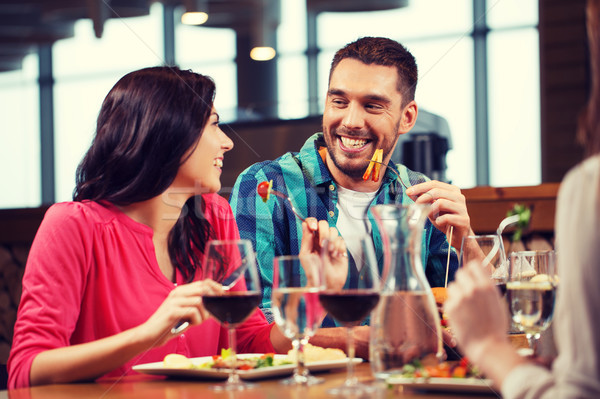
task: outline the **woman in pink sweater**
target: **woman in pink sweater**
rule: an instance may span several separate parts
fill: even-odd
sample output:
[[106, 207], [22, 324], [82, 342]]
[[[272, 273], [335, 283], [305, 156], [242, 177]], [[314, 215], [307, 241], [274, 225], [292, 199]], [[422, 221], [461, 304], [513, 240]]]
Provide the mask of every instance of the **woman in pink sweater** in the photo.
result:
[[[132, 72], [120, 79], [108, 94], [99, 113], [94, 141], [77, 170], [77, 181], [73, 202], [55, 204], [48, 210], [32, 245], [23, 279], [23, 290], [9, 363], [9, 388], [52, 383], [60, 383], [127, 375], [135, 364], [162, 360], [167, 353], [179, 353], [189, 356], [215, 355], [228, 346], [226, 331], [203, 309], [201, 295], [215, 289], [216, 283], [203, 279], [201, 267], [204, 247], [208, 240], [240, 238], [228, 202], [217, 195], [224, 156], [234, 145], [219, 127], [219, 117], [213, 106], [215, 87], [213, 81], [206, 76], [172, 67], [155, 67]], [[257, 310], [237, 331], [239, 352], [285, 352], [290, 342]], [[170, 329], [182, 319], [189, 320], [191, 327], [175, 336]], [[234, 289], [241, 289], [245, 283], [241, 281]]]

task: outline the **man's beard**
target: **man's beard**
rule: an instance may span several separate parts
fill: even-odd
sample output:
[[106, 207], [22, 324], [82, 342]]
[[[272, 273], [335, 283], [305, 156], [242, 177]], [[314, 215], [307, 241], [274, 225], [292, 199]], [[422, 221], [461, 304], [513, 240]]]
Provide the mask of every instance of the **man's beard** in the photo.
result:
[[[329, 133], [327, 129], [323, 126], [324, 139], [327, 145], [327, 152], [332, 161], [338, 170], [342, 172], [346, 175], [354, 179], [362, 178], [368, 164], [367, 160], [363, 165], [359, 164], [354, 166], [348, 164], [344, 165], [341, 163], [339, 158], [336, 154], [335, 148], [338, 148], [337, 137], [336, 129], [333, 130], [333, 133]], [[362, 138], [364, 135], [356, 137]]]
[[[361, 162], [351, 164], [347, 163], [344, 165], [336, 154], [336, 149], [338, 149], [338, 129], [334, 129], [331, 133], [324, 125], [322, 129], [327, 147], [327, 152], [332, 161], [337, 168], [346, 175], [354, 179], [361, 179], [369, 163], [370, 159], [365, 159]], [[383, 159], [394, 149], [396, 142], [390, 144], [386, 141], [381, 143], [383, 150]], [[353, 134], [349, 134], [345, 130], [347, 136], [359, 138], [367, 138], [371, 139], [371, 136], [367, 133]], [[356, 157], [364, 157], [364, 155], [358, 155], [357, 153]], [[396, 131], [399, 130], [397, 126]], [[346, 154], [346, 158], [349, 158]]]

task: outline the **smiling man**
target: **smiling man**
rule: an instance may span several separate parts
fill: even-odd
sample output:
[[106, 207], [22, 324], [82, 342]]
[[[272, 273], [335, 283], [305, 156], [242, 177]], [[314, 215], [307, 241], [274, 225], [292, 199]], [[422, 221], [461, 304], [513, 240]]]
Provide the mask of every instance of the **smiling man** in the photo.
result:
[[[262, 310], [270, 319], [273, 256], [299, 253], [303, 231], [301, 222], [284, 202], [276, 198], [265, 202], [256, 194], [256, 186], [263, 181], [273, 181], [273, 188], [291, 198], [297, 211], [308, 218], [309, 234], [326, 234], [329, 226], [336, 226], [347, 244], [350, 257], [361, 236], [371, 233], [379, 259], [383, 252], [380, 236], [371, 230], [369, 207], [378, 204], [432, 203], [431, 210], [423, 236], [425, 273], [431, 286], [444, 286], [448, 248], [446, 234], [453, 225], [452, 246], [460, 249], [462, 237], [471, 232], [465, 199], [457, 187], [430, 179], [399, 164], [382, 167], [379, 181], [363, 180], [362, 176], [376, 149], [383, 148], [383, 163], [389, 162], [399, 136], [411, 130], [417, 120], [418, 110], [414, 97], [418, 74], [415, 59], [405, 47], [391, 39], [366, 37], [347, 45], [335, 54], [331, 67], [323, 121], [323, 132], [312, 135], [298, 153], [287, 153], [275, 160], [253, 164], [237, 178], [230, 200], [242, 238], [253, 240], [261, 273], [263, 292]], [[345, 346], [345, 336], [332, 330], [328, 332], [321, 330], [311, 342], [323, 346]], [[357, 353], [365, 357], [367, 329], [361, 329], [358, 339]], [[458, 263], [455, 249], [451, 250], [449, 280], [453, 279]], [[323, 326], [334, 326], [331, 320], [326, 318]], [[394, 171], [402, 178], [400, 183]]]

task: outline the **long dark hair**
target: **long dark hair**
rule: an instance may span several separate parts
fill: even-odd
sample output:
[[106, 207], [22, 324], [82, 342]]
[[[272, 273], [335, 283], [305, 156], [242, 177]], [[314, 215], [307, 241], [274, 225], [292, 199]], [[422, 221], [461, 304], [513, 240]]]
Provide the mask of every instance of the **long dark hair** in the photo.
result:
[[586, 152], [586, 156], [590, 156], [595, 154], [600, 153], [600, 0], [588, 0], [586, 12], [587, 22], [587, 33], [590, 61], [591, 89], [588, 101], [583, 111], [580, 115], [578, 123], [578, 141], [583, 144]]
[[[74, 200], [108, 201], [117, 205], [127, 205], [153, 198], [165, 191], [175, 179], [178, 170], [190, 148], [196, 145], [209, 118], [215, 94], [215, 84], [210, 77], [172, 67], [151, 67], [132, 72], [121, 78], [110, 91], [103, 102], [97, 121], [96, 134], [90, 148], [77, 168]], [[187, 281], [191, 281], [200, 265], [199, 255], [213, 232], [204, 216], [202, 197], [192, 197], [186, 203], [181, 215], [169, 235], [169, 253], [171, 260]]]

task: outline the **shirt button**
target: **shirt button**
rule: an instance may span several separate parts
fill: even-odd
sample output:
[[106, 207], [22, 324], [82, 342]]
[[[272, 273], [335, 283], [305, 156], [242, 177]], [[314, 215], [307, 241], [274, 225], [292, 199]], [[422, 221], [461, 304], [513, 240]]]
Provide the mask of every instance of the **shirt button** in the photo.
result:
[[329, 187], [330, 191], [335, 191], [335, 187], [332, 183]]
[[329, 211], [329, 215], [330, 217], [334, 217], [335, 213], [333, 211]]

